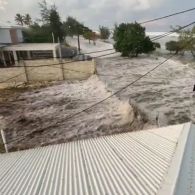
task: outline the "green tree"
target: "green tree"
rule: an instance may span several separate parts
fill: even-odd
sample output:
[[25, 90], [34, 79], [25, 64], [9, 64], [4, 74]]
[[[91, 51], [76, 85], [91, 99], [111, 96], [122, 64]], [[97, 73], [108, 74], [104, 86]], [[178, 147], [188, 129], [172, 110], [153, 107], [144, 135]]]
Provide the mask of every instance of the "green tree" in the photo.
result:
[[[195, 33], [195, 27], [194, 27], [191, 29], [186, 30], [178, 31], [179, 35], [179, 44], [182, 49], [183, 47], [184, 52], [186, 51], [190, 51], [195, 58], [195, 35], [194, 37]], [[180, 26], [179, 28], [181, 28]]]
[[183, 46], [182, 46], [181, 42], [177, 41], [170, 41], [166, 43], [166, 49], [171, 52], [175, 52], [175, 54], [177, 54], [181, 51], [183, 50]]
[[54, 35], [56, 43], [57, 42], [59, 37], [60, 42], [63, 41], [64, 35], [64, 33], [62, 23], [58, 12], [56, 6], [52, 6], [52, 7], [50, 11], [49, 18], [49, 22], [51, 30]]
[[24, 24], [28, 26], [30, 26], [32, 23], [32, 19], [30, 15], [29, 14], [25, 14], [23, 17], [24, 21]]
[[24, 35], [25, 42], [30, 43], [51, 43], [52, 41], [52, 35], [50, 25], [46, 24], [42, 25], [37, 24], [39, 23], [35, 23], [31, 25], [30, 24], [29, 28], [25, 29], [23, 33]]
[[152, 43], [154, 44], [154, 47], [160, 49], [161, 47], [160, 43], [156, 42]]
[[17, 24], [23, 26], [24, 24], [24, 18], [21, 14], [17, 13], [15, 17], [15, 22], [16, 20]]
[[154, 50], [155, 50], [154, 44], [153, 43], [150, 39], [150, 38], [146, 36], [145, 32], [145, 28], [140, 25], [141, 24], [135, 23], [127, 23], [129, 24], [122, 23], [117, 27], [115, 28], [114, 37], [115, 42], [114, 47], [116, 50], [117, 51], [122, 53], [122, 56], [126, 56], [137, 57], [139, 53], [140, 54], [143, 53], [148, 53]]
[[186, 50], [187, 51], [191, 52], [194, 57], [195, 57], [195, 35], [194, 37], [195, 33], [195, 27], [194, 27], [191, 29], [182, 29], [182, 27], [180, 26], [178, 26], [175, 28], [171, 26], [171, 27], [173, 30], [173, 32], [175, 32], [179, 34], [178, 42], [180, 50], [181, 48], [182, 50], [182, 54], [184, 54]]
[[101, 39], [108, 39], [110, 35], [110, 31], [109, 28], [103, 26], [99, 26], [100, 33]]
[[90, 31], [86, 31], [83, 35], [83, 37], [89, 41], [89, 45], [91, 42], [92, 39], [93, 41], [93, 34], [92, 33], [94, 32]]
[[66, 21], [63, 25], [64, 29], [66, 35], [72, 36], [76, 35], [77, 36], [78, 44], [78, 49], [80, 53], [80, 35], [82, 35], [86, 37], [86, 35], [89, 39], [87, 32], [92, 31], [87, 27], [85, 26], [74, 18], [70, 16], [68, 16]]
[[45, 0], [41, 0], [43, 1], [39, 3], [41, 15], [41, 20], [44, 24], [49, 22], [50, 13], [50, 9], [48, 7], [47, 1]]
[[81, 23], [74, 18], [70, 16], [68, 16], [66, 20], [66, 22], [64, 22], [63, 27], [64, 25], [64, 29], [67, 35], [72, 36], [76, 35], [80, 34], [78, 35], [82, 35], [86, 32], [88, 28], [86, 27]]

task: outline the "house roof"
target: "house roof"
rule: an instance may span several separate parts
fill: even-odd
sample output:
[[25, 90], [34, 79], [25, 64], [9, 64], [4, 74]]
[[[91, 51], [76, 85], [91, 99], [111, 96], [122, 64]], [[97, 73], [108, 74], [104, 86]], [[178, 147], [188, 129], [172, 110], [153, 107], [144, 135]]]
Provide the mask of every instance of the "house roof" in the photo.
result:
[[[114, 135], [78, 141], [57, 145], [5, 154], [0, 155], [0, 194], [6, 195], [11, 194], [23, 195], [25, 194], [32, 195], [36, 194], [43, 195], [62, 195], [66, 194], [71, 195], [85, 195], [106, 194], [110, 195], [135, 194], [146, 195], [157, 194], [161, 195], [180, 194], [185, 195], [185, 188], [189, 190], [190, 185], [195, 183], [193, 179], [194, 169], [190, 182], [188, 176], [190, 173], [186, 172], [186, 165], [191, 165], [187, 169], [195, 168], [195, 163], [191, 162], [189, 152], [187, 152], [187, 157], [184, 159], [188, 145], [195, 152], [191, 139], [195, 140], [195, 136], [191, 138], [191, 134], [195, 135], [195, 127], [189, 123], [185, 124], [156, 129]], [[185, 186], [187, 178], [190, 184]], [[183, 179], [180, 175], [185, 173]]]
[[10, 45], [6, 47], [4, 47], [4, 50], [7, 51], [30, 51], [45, 50], [54, 50], [60, 45], [57, 43], [20, 43], [22, 44]]

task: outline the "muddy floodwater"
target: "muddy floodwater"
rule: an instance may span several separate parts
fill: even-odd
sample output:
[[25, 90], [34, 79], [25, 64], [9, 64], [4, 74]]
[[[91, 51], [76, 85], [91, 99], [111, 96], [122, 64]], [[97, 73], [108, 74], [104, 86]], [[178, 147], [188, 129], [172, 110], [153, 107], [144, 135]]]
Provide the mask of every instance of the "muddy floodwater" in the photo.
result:
[[[173, 58], [145, 77], [140, 80], [117, 95], [122, 100], [129, 100], [129, 102], [135, 104], [146, 113], [153, 124], [158, 123], [158, 125], [162, 126], [187, 122], [191, 120], [195, 121], [195, 98], [193, 90], [195, 83], [195, 64], [192, 60], [190, 63], [183, 63], [177, 59]], [[118, 57], [103, 59], [99, 59], [97, 63], [97, 71], [101, 80], [105, 83], [107, 90], [114, 92], [129, 84], [165, 60], [167, 58], [152, 56], [143, 56], [136, 59], [126, 59]]]
[[91, 108], [84, 110], [97, 102], [101, 101], [135, 80], [166, 59], [162, 57], [148, 56], [142, 56], [135, 59], [131, 59], [119, 57], [106, 58], [97, 60], [97, 74], [84, 81], [67, 81], [56, 83], [55, 85], [18, 94], [18, 95], [0, 103], [0, 128], [5, 130], [8, 146], [10, 150], [18, 150], [66, 142], [85, 138], [89, 138], [104, 135], [147, 128], [157, 125], [162, 126], [187, 122], [191, 120], [195, 121], [195, 101], [193, 95], [193, 87], [195, 83], [195, 67], [193, 62], [185, 64], [176, 59], [170, 60], [148, 75], [115, 96], [113, 96], [106, 101]]
[[113, 97], [102, 103], [86, 110], [85, 109], [111, 95], [112, 93], [106, 90], [104, 83], [95, 75], [84, 81], [61, 82], [52, 86], [23, 93], [0, 104], [0, 121], [1, 129], [4, 129], [9, 149], [12, 150], [18, 150], [53, 144], [62, 143], [79, 139], [96, 137], [101, 135], [105, 135], [138, 129], [142, 129], [144, 124], [142, 121], [142, 117], [135, 113], [135, 109], [130, 106], [128, 101], [122, 101], [117, 97]]

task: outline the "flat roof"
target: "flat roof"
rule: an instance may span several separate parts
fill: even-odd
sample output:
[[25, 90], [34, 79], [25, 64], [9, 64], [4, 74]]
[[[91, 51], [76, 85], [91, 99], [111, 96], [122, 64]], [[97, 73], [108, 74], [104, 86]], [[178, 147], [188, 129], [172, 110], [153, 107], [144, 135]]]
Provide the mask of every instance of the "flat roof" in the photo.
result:
[[59, 45], [58, 43], [20, 43], [22, 44], [11, 45], [4, 47], [4, 49], [2, 50], [7, 51], [30, 51], [45, 50], [52, 50], [56, 49]]
[[[117, 195], [130, 194], [149, 195], [153, 194], [160, 195], [169, 195], [178, 194], [187, 195], [187, 193], [179, 193], [185, 191], [179, 191], [177, 194], [177, 189], [182, 188], [188, 188], [183, 182], [181, 186], [178, 178], [182, 178], [181, 171], [186, 171], [185, 166], [183, 167], [185, 153], [191, 131], [195, 134], [194, 126], [189, 123], [186, 124], [172, 126], [156, 129], [125, 133], [78, 141], [57, 145], [50, 146], [0, 155], [0, 194], [6, 195], [11, 194], [23, 195], [25, 194], [32, 195], [36, 194], [43, 195], [62, 195], [66, 194], [71, 195], [93, 195], [100, 194]], [[195, 168], [194, 160], [187, 169]], [[190, 186], [194, 181], [193, 173], [190, 181], [188, 180]], [[195, 151], [195, 146], [192, 150]], [[187, 175], [192, 173], [188, 172]], [[191, 139], [195, 139], [195, 136]]]
[[22, 26], [10, 26], [4, 25], [0, 25], [0, 29], [14, 29], [12, 28], [19, 29], [24, 29], [26, 27]]

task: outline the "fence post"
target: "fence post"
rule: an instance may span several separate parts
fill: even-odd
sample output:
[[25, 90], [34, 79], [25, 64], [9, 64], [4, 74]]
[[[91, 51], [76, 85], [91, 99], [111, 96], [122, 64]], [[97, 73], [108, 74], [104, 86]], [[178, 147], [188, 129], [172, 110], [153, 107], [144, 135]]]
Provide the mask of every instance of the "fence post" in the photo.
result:
[[63, 80], [65, 80], [64, 70], [64, 66], [62, 60], [62, 53], [61, 44], [58, 36], [59, 50], [59, 57], [60, 55], [59, 61], [61, 66], [62, 76]]
[[8, 150], [8, 146], [7, 145], [5, 133], [3, 129], [1, 129], [1, 134], [4, 146], [6, 153], [10, 152]]
[[62, 77], [64, 81], [65, 80], [64, 69], [64, 65], [61, 59], [60, 61], [61, 69], [62, 73]]
[[26, 82], [28, 83], [29, 82], [29, 78], [26, 64], [24, 60], [23, 59], [23, 63], [25, 72]]

